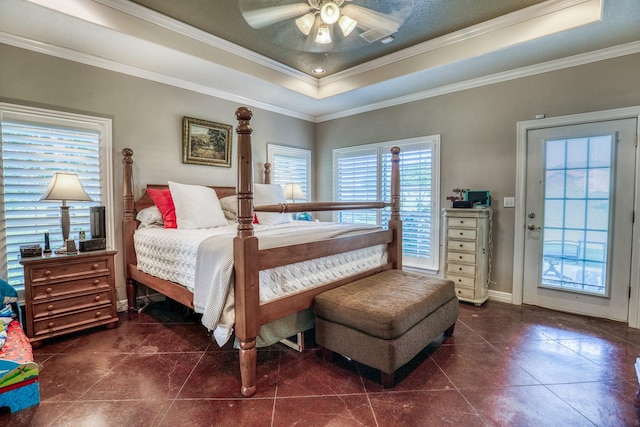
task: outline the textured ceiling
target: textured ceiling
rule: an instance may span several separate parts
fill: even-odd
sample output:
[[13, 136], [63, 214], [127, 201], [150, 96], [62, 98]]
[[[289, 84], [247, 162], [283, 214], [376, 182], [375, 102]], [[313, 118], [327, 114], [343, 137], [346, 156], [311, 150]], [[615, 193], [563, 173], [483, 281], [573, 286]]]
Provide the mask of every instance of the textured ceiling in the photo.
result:
[[295, 26], [293, 18], [256, 30], [249, 26], [242, 15], [242, 11], [298, 3], [302, 0], [246, 0], [234, 1], [188, 0], [173, 1], [159, 0], [130, 0], [135, 3], [209, 33], [307, 74], [311, 74], [311, 70], [318, 67], [324, 68], [327, 75], [346, 70], [355, 66], [432, 39], [449, 34], [542, 2], [545, 0], [356, 0], [350, 3], [388, 14], [409, 15], [403, 24], [393, 36], [395, 40], [387, 45], [377, 41], [370, 44], [358, 35], [363, 30], [359, 28], [345, 38], [338, 30], [334, 31], [334, 41], [329, 48], [323, 48], [309, 40]]

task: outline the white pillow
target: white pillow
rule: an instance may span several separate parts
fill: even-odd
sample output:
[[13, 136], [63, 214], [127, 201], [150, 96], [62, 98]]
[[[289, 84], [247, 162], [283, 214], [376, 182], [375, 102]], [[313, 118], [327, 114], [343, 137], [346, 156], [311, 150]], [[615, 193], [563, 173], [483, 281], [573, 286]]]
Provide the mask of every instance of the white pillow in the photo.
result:
[[139, 228], [144, 228], [156, 226], [164, 226], [163, 218], [161, 213], [157, 206], [154, 205], [152, 206], [141, 210], [137, 213], [136, 218], [140, 223]]
[[[283, 189], [280, 185], [272, 184], [254, 184], [254, 206], [278, 204], [281, 203], [286, 203]], [[268, 225], [274, 225], [291, 222], [291, 214], [285, 213], [255, 212], [259, 223], [259, 224]]]
[[206, 186], [182, 184], [169, 181], [169, 187], [175, 208], [177, 224], [177, 228], [182, 229], [195, 229], [210, 228], [220, 226], [227, 225], [227, 221], [222, 211], [218, 197], [214, 190]]
[[232, 196], [227, 196], [221, 199], [220, 200], [221, 207], [225, 212], [225, 216], [227, 212], [233, 214], [234, 218], [234, 220], [237, 215], [237, 196], [235, 195], [230, 195]]

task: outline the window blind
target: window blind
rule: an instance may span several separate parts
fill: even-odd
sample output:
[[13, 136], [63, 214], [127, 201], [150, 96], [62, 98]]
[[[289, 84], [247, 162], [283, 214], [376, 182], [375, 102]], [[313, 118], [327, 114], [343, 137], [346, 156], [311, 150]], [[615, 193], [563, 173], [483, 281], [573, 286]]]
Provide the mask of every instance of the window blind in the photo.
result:
[[[391, 201], [391, 146], [401, 147], [400, 160], [401, 177], [400, 214], [403, 223], [403, 263], [408, 266], [433, 270], [438, 269], [438, 210], [437, 199], [439, 192], [437, 175], [438, 165], [438, 155], [437, 150], [439, 138], [435, 136], [381, 144], [377, 144], [334, 150], [335, 199], [339, 201], [371, 201], [380, 200]], [[388, 208], [381, 210], [353, 211], [341, 211], [336, 214], [336, 221], [375, 224], [386, 227], [392, 211]]]
[[55, 250], [62, 245], [60, 202], [40, 201], [54, 173], [58, 171], [76, 173], [92, 202], [67, 202], [71, 219], [70, 238], [78, 239], [78, 231], [85, 231], [89, 238], [90, 222], [89, 207], [101, 205], [102, 194], [100, 168], [100, 134], [98, 126], [90, 123], [80, 123], [75, 121], [36, 115], [4, 112], [1, 117], [2, 167], [2, 191], [3, 195], [6, 257], [7, 282], [20, 289], [24, 283], [22, 267], [19, 263], [19, 245], [43, 243], [45, 231], [50, 233], [51, 248]]
[[311, 153], [309, 150], [283, 146], [272, 144], [268, 144], [268, 156], [269, 160], [272, 165], [272, 183], [281, 185], [283, 187], [289, 183], [295, 183], [299, 184], [303, 193], [308, 201], [312, 200], [311, 187]]

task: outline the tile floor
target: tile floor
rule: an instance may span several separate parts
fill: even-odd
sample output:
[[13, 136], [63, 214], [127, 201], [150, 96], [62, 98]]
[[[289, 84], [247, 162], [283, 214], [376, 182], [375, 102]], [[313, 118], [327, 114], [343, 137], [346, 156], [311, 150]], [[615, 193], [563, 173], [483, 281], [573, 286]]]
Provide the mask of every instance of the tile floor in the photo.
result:
[[462, 303], [454, 337], [442, 344], [438, 339], [397, 374], [400, 380], [393, 389], [382, 390], [375, 371], [338, 357], [332, 364], [323, 360], [320, 352], [312, 347], [300, 354], [280, 344], [258, 351], [258, 394], [251, 399], [241, 398], [237, 352], [230, 348], [218, 349], [194, 317], [185, 317], [175, 304], [157, 303], [133, 320], [122, 314], [120, 327], [111, 330], [99, 329], [47, 342], [35, 352], [40, 368], [41, 405], [13, 414], [0, 414], [0, 425], [23, 426], [411, 426], [639, 426], [634, 400], [638, 385], [633, 363], [640, 352], [640, 331], [618, 323], [570, 315], [528, 306], [516, 306], [490, 301], [481, 307]]

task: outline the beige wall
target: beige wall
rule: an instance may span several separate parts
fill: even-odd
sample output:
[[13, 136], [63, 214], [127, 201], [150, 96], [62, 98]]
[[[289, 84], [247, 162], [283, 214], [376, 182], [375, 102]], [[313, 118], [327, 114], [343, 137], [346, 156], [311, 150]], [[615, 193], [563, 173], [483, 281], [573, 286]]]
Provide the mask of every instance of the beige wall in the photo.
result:
[[[640, 65], [640, 54], [510, 81], [317, 124], [254, 108], [253, 128], [254, 164], [258, 173], [266, 158], [266, 142], [313, 149], [316, 169], [316, 192], [318, 200], [331, 200], [332, 148], [436, 134], [441, 134], [441, 207], [450, 206], [446, 198], [454, 187], [490, 189], [494, 198], [494, 257], [491, 289], [511, 293], [514, 226], [514, 210], [502, 208], [503, 196], [515, 196], [516, 123], [544, 113], [548, 117], [640, 105], [640, 86], [637, 82]], [[182, 118], [187, 116], [236, 125], [234, 113], [239, 104], [177, 88], [0, 44], [0, 100], [113, 118], [114, 191], [117, 246], [121, 245], [120, 230], [122, 185], [121, 150], [127, 146], [134, 150], [134, 174], [138, 196], [146, 183], [162, 183], [168, 180], [204, 184], [234, 185], [236, 170], [235, 154], [232, 169], [181, 164]], [[123, 277], [119, 264], [118, 285], [120, 299], [124, 300]]]
[[[168, 180], [195, 184], [236, 185], [236, 125], [235, 110], [240, 104], [137, 78], [0, 44], [0, 101], [95, 115], [113, 119], [114, 211], [107, 213], [115, 219], [117, 247], [121, 249], [122, 189], [122, 149], [128, 147], [134, 150], [134, 176], [137, 196], [141, 195], [145, 185], [149, 183], [164, 183]], [[232, 169], [182, 164], [182, 120], [184, 116], [193, 117], [228, 124], [234, 127]], [[267, 142], [313, 149], [314, 127], [313, 123], [258, 109], [252, 108], [254, 115], [252, 123], [255, 174], [259, 174], [266, 159], [266, 146]], [[125, 300], [124, 279], [120, 257], [118, 257], [118, 300]]]
[[452, 195], [452, 188], [490, 189], [494, 201], [493, 264], [490, 290], [512, 293], [514, 222], [514, 209], [502, 207], [504, 196], [515, 196], [516, 182], [516, 125], [518, 121], [533, 120], [538, 113], [551, 117], [640, 105], [640, 88], [638, 72], [640, 68], [640, 54], [619, 58], [463, 91], [318, 124], [316, 130], [317, 195], [319, 200], [330, 200], [332, 196], [332, 149], [342, 147], [435, 134], [441, 134], [441, 208], [450, 206], [447, 196]]

